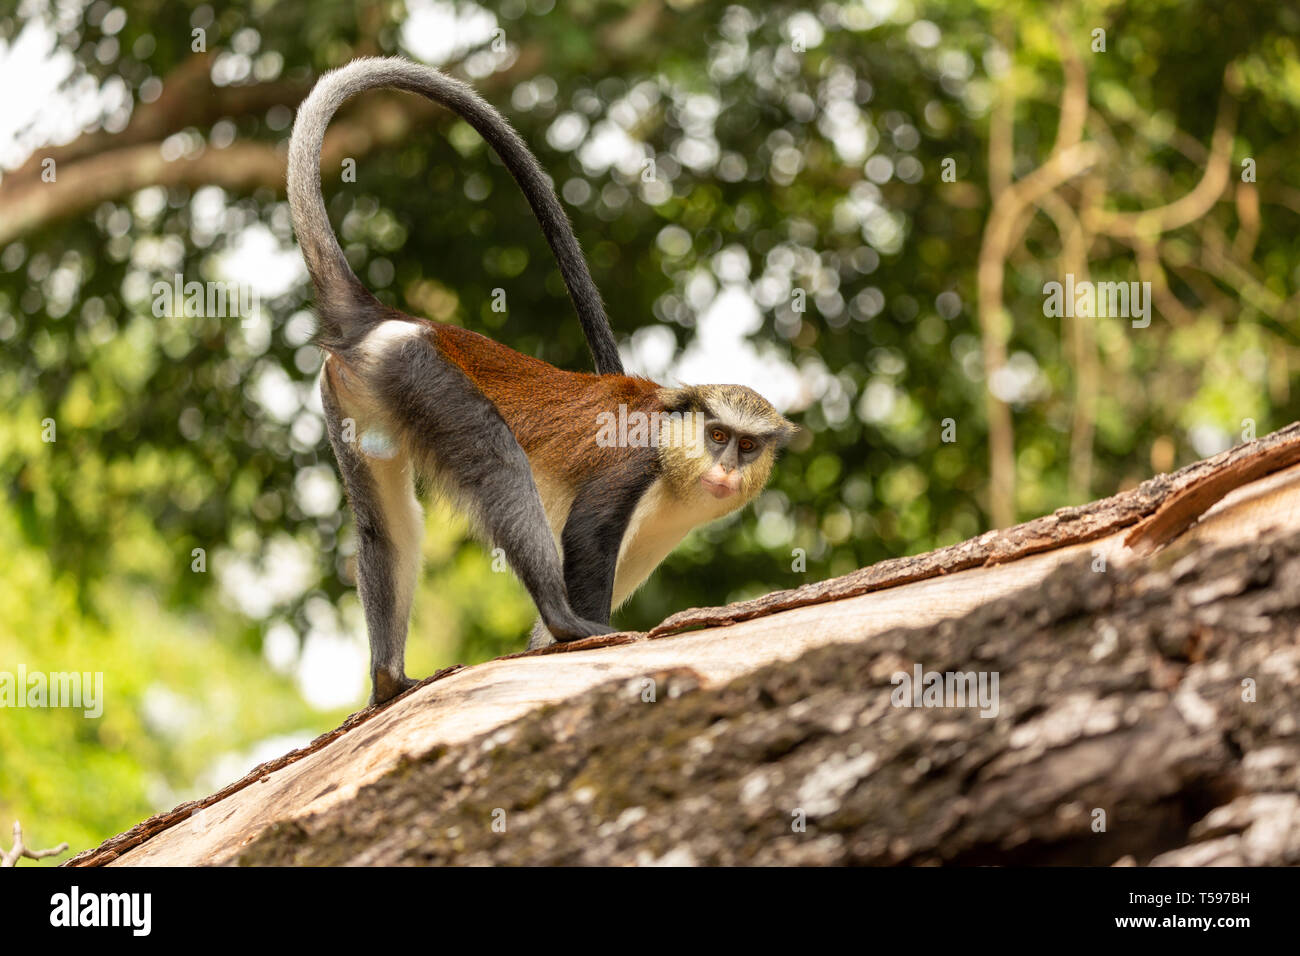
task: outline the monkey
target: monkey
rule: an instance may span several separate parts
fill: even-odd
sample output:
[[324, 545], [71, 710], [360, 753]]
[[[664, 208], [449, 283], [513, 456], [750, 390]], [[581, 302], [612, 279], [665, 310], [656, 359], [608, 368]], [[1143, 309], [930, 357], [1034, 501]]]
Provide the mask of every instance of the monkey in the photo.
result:
[[[625, 373], [609, 321], [566, 214], [541, 166], [509, 123], [470, 87], [432, 68], [398, 58], [363, 58], [322, 76], [298, 110], [290, 140], [287, 181], [291, 219], [315, 291], [316, 342], [325, 354], [318, 382], [327, 430], [355, 521], [358, 545], [356, 577], [370, 643], [371, 705], [383, 703], [417, 683], [405, 673], [404, 655], [411, 603], [419, 572], [423, 516], [416, 487], [444, 493], [469, 516], [476, 532], [498, 547], [528, 592], [539, 614], [529, 648], [613, 632], [611, 617], [691, 529], [729, 514], [753, 500], [768, 480], [776, 455], [797, 429], [754, 390], [733, 384], [668, 387]], [[391, 87], [421, 95], [460, 114], [494, 148], [524, 193], [554, 253], [595, 362], [595, 373], [562, 370], [460, 326], [407, 315], [376, 300], [352, 271], [328, 221], [319, 174], [324, 131], [337, 108], [357, 92]], [[646, 425], [618, 437], [607, 426], [615, 414]]]

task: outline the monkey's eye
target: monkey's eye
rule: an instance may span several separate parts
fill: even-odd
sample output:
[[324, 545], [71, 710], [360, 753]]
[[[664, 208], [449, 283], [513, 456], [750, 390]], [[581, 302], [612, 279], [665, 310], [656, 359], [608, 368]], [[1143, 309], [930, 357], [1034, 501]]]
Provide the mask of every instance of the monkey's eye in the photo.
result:
[[723, 445], [727, 440], [727, 436], [725, 431], [716, 428], [711, 431], [711, 437], [713, 441]]
[[739, 441], [739, 449], [743, 452], [750, 452], [754, 450], [756, 446], [753, 440], [746, 438]]

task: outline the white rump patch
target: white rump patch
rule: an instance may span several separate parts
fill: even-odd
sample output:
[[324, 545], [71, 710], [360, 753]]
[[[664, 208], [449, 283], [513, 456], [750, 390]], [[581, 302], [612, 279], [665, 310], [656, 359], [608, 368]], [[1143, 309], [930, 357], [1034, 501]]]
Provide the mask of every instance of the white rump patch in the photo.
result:
[[363, 362], [367, 363], [379, 360], [393, 348], [410, 339], [423, 335], [426, 329], [423, 324], [398, 320], [388, 320], [381, 323], [368, 333], [358, 346], [358, 350]]

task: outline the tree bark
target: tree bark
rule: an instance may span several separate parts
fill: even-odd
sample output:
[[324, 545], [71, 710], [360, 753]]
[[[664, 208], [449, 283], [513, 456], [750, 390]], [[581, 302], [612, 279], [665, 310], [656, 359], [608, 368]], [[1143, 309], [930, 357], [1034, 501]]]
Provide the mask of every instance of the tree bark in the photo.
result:
[[[561, 864], [1074, 865], [1219, 863], [1274, 866], [1300, 863], [1300, 743], [1295, 724], [1300, 691], [1300, 533], [1224, 550], [1177, 549], [1158, 565], [1095, 574], [1085, 559], [1063, 566], [1045, 582], [934, 628], [896, 629], [863, 642], [824, 647], [710, 690], [687, 668], [614, 683], [463, 745], [435, 750], [323, 815], [277, 824], [238, 856], [239, 865]], [[979, 707], [899, 707], [894, 680], [918, 667], [937, 672], [999, 674], [997, 716], [982, 716]]]

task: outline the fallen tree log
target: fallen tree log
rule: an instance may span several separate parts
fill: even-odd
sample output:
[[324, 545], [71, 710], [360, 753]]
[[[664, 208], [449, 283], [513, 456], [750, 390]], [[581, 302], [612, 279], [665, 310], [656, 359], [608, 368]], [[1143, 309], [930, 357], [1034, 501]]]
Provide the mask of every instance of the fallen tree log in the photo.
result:
[[[1300, 663], [1294, 637], [1300, 608], [1300, 424], [1144, 484], [1138, 489], [925, 555], [888, 561], [848, 576], [725, 608], [682, 612], [646, 635], [613, 635], [447, 672], [197, 804], [183, 805], [74, 858], [70, 865], [298, 862], [735, 862], [780, 863], [1296, 862], [1300, 815], [1295, 722]], [[997, 716], [971, 708], [894, 707], [894, 676], [922, 672], [998, 675]], [[1125, 545], [1127, 531], [1173, 502], [1178, 521], [1161, 520], [1148, 558]]]
[[[621, 681], [538, 711], [465, 745], [435, 748], [322, 815], [273, 825], [237, 857], [238, 864], [927, 864], [1300, 863], [1300, 647], [1300, 533], [1265, 543], [1174, 556], [1158, 568], [1094, 573], [1086, 556], [1056, 569], [1045, 581], [931, 628], [896, 628], [865, 641], [821, 647], [712, 689], [687, 668], [650, 674], [655, 700], [647, 699], [647, 678]], [[918, 662], [928, 671], [997, 673], [997, 717], [983, 717], [978, 707], [910, 708], [895, 707], [893, 675], [911, 673]]]

